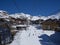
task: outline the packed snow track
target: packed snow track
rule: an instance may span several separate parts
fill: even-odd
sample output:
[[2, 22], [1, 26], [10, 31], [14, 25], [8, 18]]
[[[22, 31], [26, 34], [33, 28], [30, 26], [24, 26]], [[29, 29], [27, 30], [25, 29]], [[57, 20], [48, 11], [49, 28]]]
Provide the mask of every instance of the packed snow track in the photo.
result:
[[51, 41], [49, 36], [50, 36], [56, 32], [52, 31], [43, 31], [42, 29], [38, 29], [34, 27], [36, 26], [31, 26], [31, 25], [26, 29], [28, 30], [24, 30], [17, 32], [12, 43], [9, 45], [57, 45], [55, 43]]

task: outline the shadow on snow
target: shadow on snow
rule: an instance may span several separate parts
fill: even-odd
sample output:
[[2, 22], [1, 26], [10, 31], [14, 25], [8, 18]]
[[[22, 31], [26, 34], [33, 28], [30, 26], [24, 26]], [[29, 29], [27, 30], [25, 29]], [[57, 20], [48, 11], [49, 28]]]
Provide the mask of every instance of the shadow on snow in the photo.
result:
[[55, 33], [49, 36], [45, 34], [44, 34], [40, 36], [37, 36], [43, 40], [39, 40], [42, 45], [60, 45], [60, 32], [55, 32]]

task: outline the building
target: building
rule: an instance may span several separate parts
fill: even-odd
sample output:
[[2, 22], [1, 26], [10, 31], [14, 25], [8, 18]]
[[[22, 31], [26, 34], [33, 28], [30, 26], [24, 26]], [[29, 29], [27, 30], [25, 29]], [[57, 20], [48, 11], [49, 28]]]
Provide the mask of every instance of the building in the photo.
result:
[[[42, 25], [42, 28], [43, 30], [55, 30], [58, 31], [58, 28], [60, 28], [60, 20], [57, 20], [57, 19], [48, 19], [42, 22], [41, 25]], [[59, 30], [60, 30], [60, 29]]]
[[45, 20], [41, 19], [36, 19], [38, 20], [31, 20], [31, 24], [39, 24], [43, 22]]
[[13, 41], [12, 40], [12, 38], [13, 40], [12, 35], [10, 31], [10, 28], [8, 24], [10, 24], [5, 20], [0, 18], [0, 45], [4, 44], [2, 45], [4, 45]]
[[14, 24], [18, 25], [23, 24], [21, 25], [27, 24], [27, 19], [23, 18], [25, 19], [17, 18], [11, 17], [9, 18], [11, 23]]
[[18, 32], [20, 30], [21, 30], [25, 29], [26, 31], [27, 25], [27, 19], [25, 18], [21, 19], [23, 18], [15, 18], [10, 16], [10, 18], [9, 16], [10, 24], [12, 35], [15, 35], [17, 31]]

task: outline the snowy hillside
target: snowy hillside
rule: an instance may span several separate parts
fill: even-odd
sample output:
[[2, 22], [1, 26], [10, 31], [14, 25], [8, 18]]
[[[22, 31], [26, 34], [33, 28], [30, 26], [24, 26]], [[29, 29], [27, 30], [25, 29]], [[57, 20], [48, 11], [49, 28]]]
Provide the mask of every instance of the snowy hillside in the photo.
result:
[[9, 17], [6, 11], [0, 10], [0, 18], [9, 18]]
[[30, 19], [34, 21], [35, 20], [37, 20], [41, 18], [37, 16], [34, 16]]
[[60, 17], [60, 13], [57, 13], [57, 14], [49, 16], [48, 17], [48, 18], [55, 19], [59, 19]]
[[53, 15], [47, 16], [33, 16], [29, 14], [21, 13], [9, 14], [5, 11], [1, 10], [0, 11], [0, 18], [9, 18], [9, 16], [16, 18], [26, 18], [30, 20], [36, 20], [41, 19], [46, 20], [50, 18], [53, 19], [59, 19], [60, 17], [60, 12]]

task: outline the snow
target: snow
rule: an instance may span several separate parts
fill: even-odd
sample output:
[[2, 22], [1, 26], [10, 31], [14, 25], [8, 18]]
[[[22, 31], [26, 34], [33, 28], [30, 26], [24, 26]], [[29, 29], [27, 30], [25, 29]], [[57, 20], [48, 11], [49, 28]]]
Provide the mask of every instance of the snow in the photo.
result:
[[[50, 38], [48, 38], [51, 35], [54, 34], [54, 31], [44, 31], [41, 29], [39, 30], [33, 26], [30, 25], [29, 27], [27, 28], [27, 30], [22, 30], [16, 33], [15, 37], [14, 37], [14, 41], [10, 45], [56, 45], [53, 42], [50, 41]], [[43, 36], [43, 38], [41, 38]], [[44, 39], [44, 37], [46, 38]], [[46, 35], [46, 36], [43, 35]], [[46, 41], [46, 40], [48, 40]], [[41, 37], [40, 36], [41, 36]], [[42, 40], [43, 40], [43, 41]]]
[[5, 12], [7, 11], [1, 10], [0, 11], [1, 12]]
[[27, 27], [27, 25], [12, 25], [11, 27], [13, 28], [20, 27]]
[[48, 30], [43, 32], [49, 36], [55, 33], [54, 31], [50, 31]]
[[15, 28], [16, 28], [16, 25], [13, 25], [10, 27]]
[[44, 16], [39, 16], [41, 17], [37, 16], [31, 16], [30, 14], [20, 13], [16, 13], [14, 14], [13, 14], [8, 15], [14, 18], [27, 18], [27, 19], [35, 21], [36, 20], [41, 19], [46, 20], [48, 18]]
[[60, 17], [60, 15], [56, 14], [58, 15], [54, 15], [48, 16], [48, 18], [55, 19], [59, 19]]
[[46, 20], [49, 19], [45, 16], [40, 16], [40, 19]]
[[32, 16], [34, 17], [30, 20], [36, 20], [41, 19], [45, 20], [50, 19], [60, 19], [60, 12], [49, 16]]
[[27, 25], [16, 25], [16, 27], [27, 27]]
[[6, 11], [0, 10], [0, 18], [9, 18], [9, 17]]
[[47, 18], [56, 19], [60, 19], [60, 12], [49, 16], [47, 16]]
[[[48, 31], [47, 29], [47, 31], [42, 29], [39, 29], [34, 26], [30, 25], [26, 30], [20, 30], [19, 33], [18, 31], [14, 37], [14, 39], [12, 43], [9, 45], [58, 45], [59, 44], [60, 45], [60, 39], [58, 38], [60, 38], [59, 34], [60, 34], [59, 32], [52, 31]], [[52, 15], [45, 17], [47, 16], [31, 16], [30, 14], [20, 13], [11, 14], [9, 15], [10, 16], [1, 14], [4, 12], [8, 13], [6, 11], [0, 11], [1, 12], [0, 17], [1, 18], [9, 18], [9, 16], [16, 18], [27, 19], [35, 21], [36, 20], [41, 19], [45, 20], [50, 19], [60, 19], [60, 13], [59, 13]], [[15, 26], [11, 26], [15, 28], [16, 28], [16, 26], [21, 26], [22, 27], [27, 25], [15, 25]], [[5, 19], [8, 21], [10, 20]]]
[[[0, 13], [0, 18], [7, 18], [7, 17], [11, 16], [11, 17], [14, 17], [14, 18], [27, 18], [27, 19], [35, 21], [34, 20], [43, 19], [43, 20], [46, 20], [50, 18], [50, 19], [59, 19], [60, 18], [60, 12], [49, 16], [32, 16], [30, 14], [25, 14], [25, 13], [15, 13], [15, 14], [7, 14], [7, 12], [3, 10], [0, 10], [1, 13]], [[6, 15], [3, 15], [4, 14], [4, 12], [6, 13]], [[8, 15], [10, 15], [8, 16]]]
[[[16, 34], [15, 39], [10, 45], [14, 45], [14, 44], [17, 45], [40, 45], [40, 42], [38, 41], [38, 37], [34, 35], [34, 31], [30, 29], [32, 28], [31, 27], [29, 28], [25, 31], [26, 30], [21, 31], [20, 30], [18, 34]], [[34, 28], [33, 27], [33, 29], [34, 29]], [[29, 30], [28, 31], [28, 29], [29, 29]], [[17, 44], [15, 44], [15, 43], [16, 43]]]
[[31, 15], [23, 13], [16, 13], [14, 14], [13, 14], [8, 15], [14, 18], [25, 18], [30, 19]]
[[9, 18], [9, 16], [1, 16], [0, 14], [0, 18]]
[[27, 19], [35, 21], [36, 20], [41, 19], [45, 20], [50, 19], [60, 19], [60, 11], [59, 13], [48, 16], [31, 16], [30, 14], [20, 13], [10, 14], [9, 16], [16, 18], [27, 18]]
[[41, 18], [37, 16], [33, 16], [31, 20], [34, 20], [32, 21], [37, 20]]

